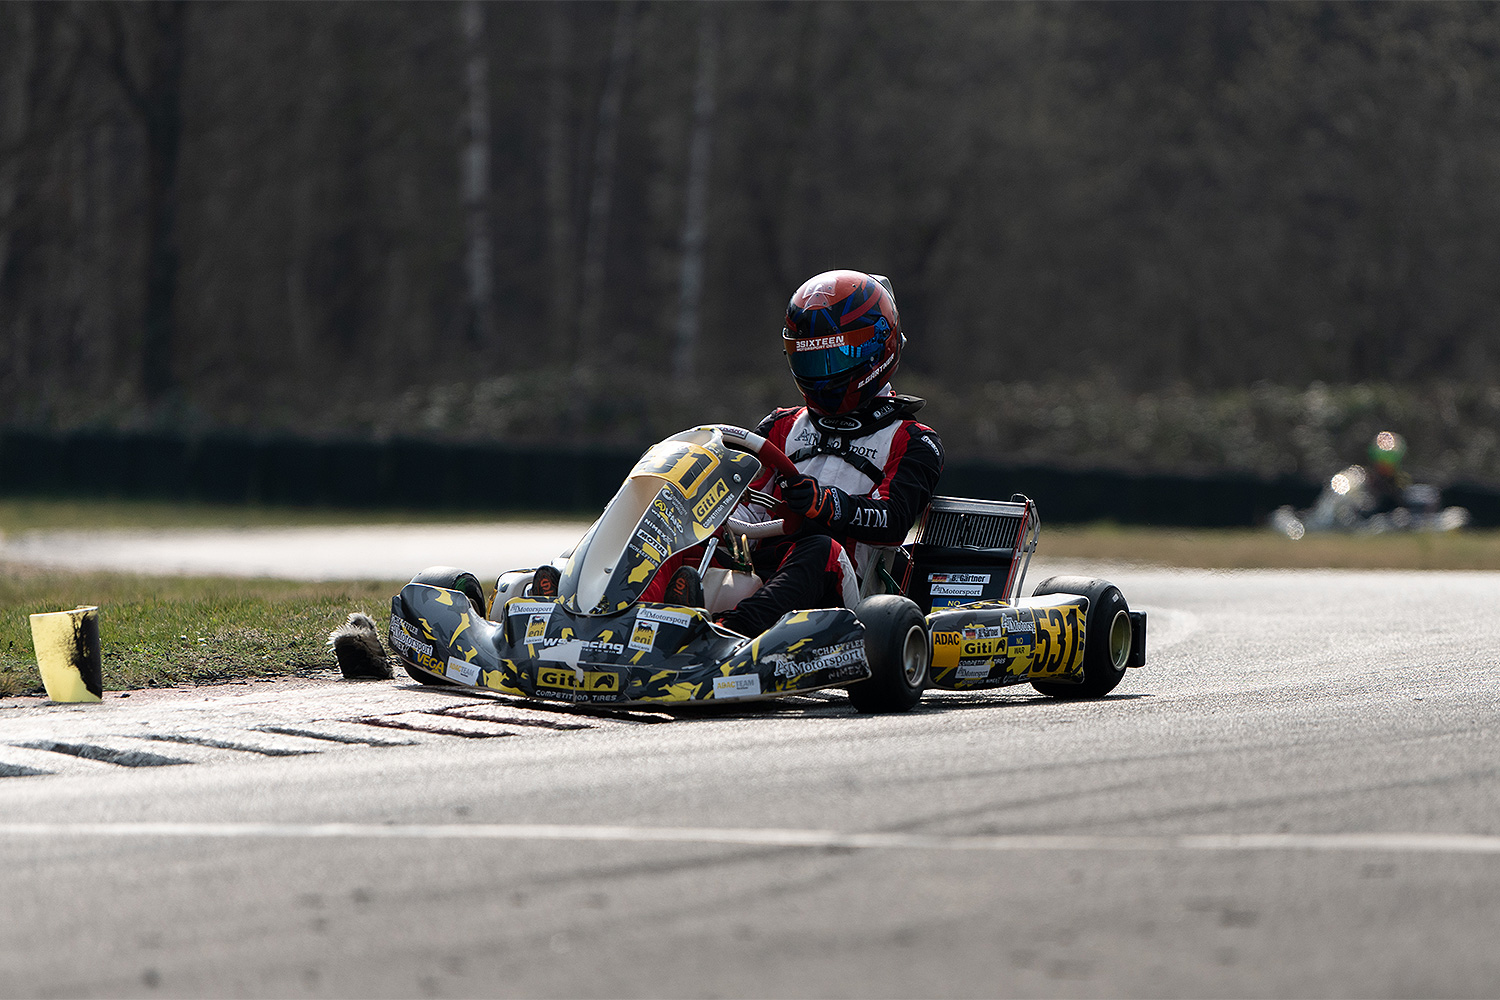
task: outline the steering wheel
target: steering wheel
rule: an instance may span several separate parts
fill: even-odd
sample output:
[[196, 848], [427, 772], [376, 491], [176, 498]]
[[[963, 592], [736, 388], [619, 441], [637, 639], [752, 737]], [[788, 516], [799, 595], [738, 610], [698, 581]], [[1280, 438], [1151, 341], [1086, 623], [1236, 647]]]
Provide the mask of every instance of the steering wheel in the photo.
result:
[[[741, 427], [720, 424], [714, 426], [722, 433], [725, 445], [754, 454], [766, 465], [781, 476], [796, 477], [802, 475], [782, 449], [762, 436]], [[723, 524], [729, 530], [753, 540], [794, 533], [802, 527], [803, 517], [787, 509], [784, 503], [778, 503], [770, 512], [779, 516], [774, 519], [762, 522], [741, 521], [731, 516]]]

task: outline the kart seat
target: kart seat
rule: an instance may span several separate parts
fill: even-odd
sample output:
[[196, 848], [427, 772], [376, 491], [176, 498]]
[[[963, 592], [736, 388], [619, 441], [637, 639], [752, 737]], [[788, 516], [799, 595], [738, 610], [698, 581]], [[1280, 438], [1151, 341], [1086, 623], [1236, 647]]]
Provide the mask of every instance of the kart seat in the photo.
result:
[[1039, 519], [1035, 504], [1022, 494], [1014, 494], [1009, 502], [951, 497], [934, 497], [917, 524], [911, 549], [911, 577], [906, 588], [908, 594], [926, 613], [932, 609], [991, 599], [1014, 600], [1019, 597], [1039, 533]]
[[706, 608], [711, 615], [717, 615], [731, 610], [741, 601], [761, 588], [763, 581], [756, 573], [711, 566], [702, 574]]

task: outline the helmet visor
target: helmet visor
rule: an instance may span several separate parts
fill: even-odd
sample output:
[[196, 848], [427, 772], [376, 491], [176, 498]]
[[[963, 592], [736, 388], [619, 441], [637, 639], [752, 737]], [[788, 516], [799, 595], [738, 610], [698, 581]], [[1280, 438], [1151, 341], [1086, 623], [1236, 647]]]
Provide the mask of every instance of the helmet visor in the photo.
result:
[[843, 374], [880, 355], [885, 345], [885, 338], [872, 328], [862, 342], [852, 345], [847, 343], [844, 334], [802, 339], [785, 338], [786, 351], [793, 374], [802, 379], [821, 379]]

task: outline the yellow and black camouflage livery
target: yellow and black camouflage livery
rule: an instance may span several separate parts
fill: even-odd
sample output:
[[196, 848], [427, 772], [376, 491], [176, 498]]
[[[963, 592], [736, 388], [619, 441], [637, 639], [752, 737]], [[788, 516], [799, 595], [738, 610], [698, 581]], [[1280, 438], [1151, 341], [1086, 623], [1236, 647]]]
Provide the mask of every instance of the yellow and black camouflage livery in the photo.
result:
[[460, 591], [413, 581], [392, 599], [390, 645], [412, 670], [446, 681], [518, 696], [587, 704], [654, 704], [763, 698], [856, 682], [870, 677], [863, 627], [851, 610], [830, 607], [789, 613], [759, 637], [744, 637], [714, 624], [704, 609], [641, 602], [651, 579], [672, 555], [707, 541], [723, 524], [762, 467], [755, 455], [725, 445], [725, 428], [703, 425], [667, 439], [645, 451], [601, 516], [584, 535], [561, 569], [556, 599], [513, 597], [490, 609], [489, 618]]
[[983, 600], [951, 609], [934, 611], [927, 617], [932, 645], [930, 680], [933, 686], [954, 690], [986, 689], [1039, 680], [1082, 682], [1089, 599], [1076, 594], [1022, 598], [1017, 601]]
[[517, 696], [593, 705], [660, 704], [773, 697], [854, 682], [869, 677], [862, 627], [852, 612], [838, 607], [790, 613], [756, 639], [748, 639], [714, 625], [702, 609], [637, 602], [616, 615], [582, 616], [558, 602], [519, 597], [506, 602], [494, 621], [486, 619], [461, 592], [413, 582], [392, 599], [391, 646], [412, 668], [447, 681]]

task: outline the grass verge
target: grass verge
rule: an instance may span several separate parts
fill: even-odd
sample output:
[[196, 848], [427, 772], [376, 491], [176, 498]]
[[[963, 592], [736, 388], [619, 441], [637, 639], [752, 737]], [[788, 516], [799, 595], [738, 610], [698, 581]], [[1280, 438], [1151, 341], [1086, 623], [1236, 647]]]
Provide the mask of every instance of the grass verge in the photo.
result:
[[98, 573], [73, 573], [5, 565], [0, 574], [0, 696], [43, 693], [32, 644], [28, 614], [99, 605], [103, 676], [107, 691], [211, 683], [255, 677], [299, 675], [334, 669], [334, 659], [325, 646], [326, 636], [353, 611], [363, 611], [382, 622], [388, 613], [390, 596], [401, 586], [395, 582], [308, 583], [214, 578], [168, 578]]

